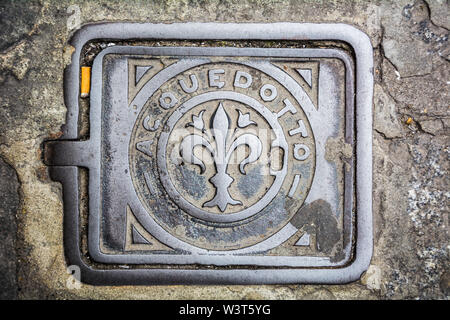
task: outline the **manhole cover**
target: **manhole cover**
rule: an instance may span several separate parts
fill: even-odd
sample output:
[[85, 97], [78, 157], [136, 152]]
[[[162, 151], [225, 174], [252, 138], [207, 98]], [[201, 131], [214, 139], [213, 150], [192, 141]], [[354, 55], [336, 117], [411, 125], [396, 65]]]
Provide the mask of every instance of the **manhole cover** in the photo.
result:
[[[307, 24], [101, 24], [84, 27], [72, 38], [75, 49], [71, 65], [66, 69], [65, 92], [68, 111], [63, 140], [46, 142], [46, 156], [53, 179], [63, 182], [65, 245], [68, 264], [80, 267], [81, 281], [96, 284], [205, 283], [291, 283], [308, 282], [341, 283], [357, 279], [369, 264], [372, 251], [371, 200], [371, 158], [372, 50], [368, 36], [347, 25]], [[85, 84], [90, 80], [90, 93]]]

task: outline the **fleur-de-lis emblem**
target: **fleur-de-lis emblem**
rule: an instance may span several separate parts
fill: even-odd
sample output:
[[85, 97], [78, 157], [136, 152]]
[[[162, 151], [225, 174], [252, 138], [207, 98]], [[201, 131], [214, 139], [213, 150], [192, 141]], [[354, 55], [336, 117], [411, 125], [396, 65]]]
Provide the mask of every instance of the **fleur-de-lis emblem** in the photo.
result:
[[[221, 211], [224, 212], [228, 204], [235, 205], [242, 204], [241, 202], [232, 198], [228, 191], [228, 189], [234, 180], [227, 172], [227, 168], [232, 154], [240, 145], [247, 145], [249, 149], [249, 154], [239, 165], [240, 172], [245, 175], [246, 173], [244, 169], [247, 164], [257, 161], [262, 153], [262, 142], [255, 134], [245, 133], [234, 139], [234, 134], [229, 137], [229, 131], [231, 126], [230, 119], [223, 107], [221, 102], [217, 108], [211, 118], [210, 125], [211, 136], [206, 133], [205, 125], [203, 119], [204, 110], [197, 115], [192, 117], [193, 121], [187, 124], [202, 132], [201, 134], [193, 133], [183, 138], [180, 147], [180, 152], [182, 157], [185, 162], [199, 166], [203, 175], [206, 168], [204, 162], [193, 154], [195, 146], [202, 146], [210, 153], [214, 161], [216, 169], [216, 174], [209, 180], [216, 187], [216, 193], [214, 198], [204, 203], [203, 206], [208, 207], [218, 206]], [[238, 123], [238, 128], [244, 128], [256, 122], [250, 120], [250, 114], [243, 114], [238, 110], [239, 114]]]

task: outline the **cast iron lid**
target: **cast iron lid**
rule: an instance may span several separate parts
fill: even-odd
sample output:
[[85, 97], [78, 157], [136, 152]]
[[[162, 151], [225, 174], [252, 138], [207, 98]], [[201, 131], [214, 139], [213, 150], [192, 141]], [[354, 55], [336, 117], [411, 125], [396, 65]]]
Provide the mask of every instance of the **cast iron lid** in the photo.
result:
[[275, 24], [155, 24], [112, 23], [85, 26], [74, 35], [71, 43], [75, 49], [65, 75], [65, 100], [68, 110], [64, 133], [60, 140], [45, 142], [45, 157], [53, 179], [62, 182], [64, 199], [64, 244], [69, 269], [79, 271], [79, 281], [94, 284], [247, 283], [341, 283], [356, 280], [369, 265], [372, 252], [372, 143], [371, 139], [372, 121], [373, 60], [371, 43], [365, 34], [348, 25], [279, 23]]

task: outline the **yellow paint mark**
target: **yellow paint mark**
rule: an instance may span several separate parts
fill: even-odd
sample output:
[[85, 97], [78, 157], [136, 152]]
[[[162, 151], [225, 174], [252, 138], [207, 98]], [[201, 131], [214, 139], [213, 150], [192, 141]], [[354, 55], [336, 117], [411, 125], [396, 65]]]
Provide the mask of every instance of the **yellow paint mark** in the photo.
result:
[[88, 97], [89, 96], [90, 88], [90, 75], [91, 67], [81, 67], [81, 97], [84, 98]]
[[406, 120], [406, 124], [410, 125], [413, 121], [414, 120], [410, 117]]

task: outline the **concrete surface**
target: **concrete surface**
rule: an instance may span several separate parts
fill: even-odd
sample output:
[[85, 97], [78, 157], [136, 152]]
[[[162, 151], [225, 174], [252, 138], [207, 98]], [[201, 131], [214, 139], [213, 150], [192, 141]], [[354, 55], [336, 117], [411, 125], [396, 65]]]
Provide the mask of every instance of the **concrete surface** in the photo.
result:
[[[160, 299], [448, 299], [450, 282], [448, 221], [449, 209], [449, 88], [450, 78], [448, 33], [449, 23], [449, 2], [443, 0], [415, 1], [285, 1], [281, 0], [229, 1], [166, 1], [0, 1], [0, 213], [1, 236], [0, 249], [0, 298], [84, 299], [141, 298]], [[190, 21], [245, 22], [341, 22], [351, 24], [367, 33], [371, 38], [375, 53], [374, 142], [374, 254], [371, 266], [361, 280], [352, 284], [328, 286], [295, 285], [287, 286], [191, 286], [113, 287], [74, 286], [65, 266], [62, 242], [62, 209], [60, 185], [50, 180], [41, 158], [41, 143], [45, 139], [58, 137], [65, 118], [62, 84], [63, 69], [70, 60], [71, 48], [66, 45], [71, 33], [82, 24], [99, 21], [186, 22]]]

